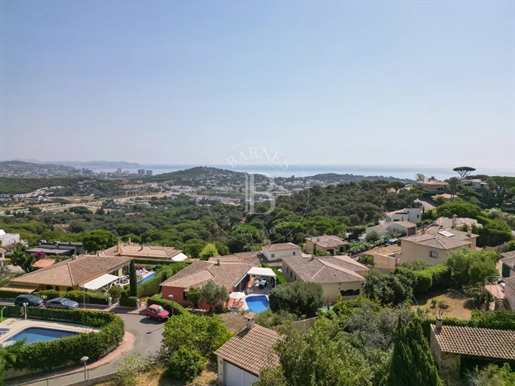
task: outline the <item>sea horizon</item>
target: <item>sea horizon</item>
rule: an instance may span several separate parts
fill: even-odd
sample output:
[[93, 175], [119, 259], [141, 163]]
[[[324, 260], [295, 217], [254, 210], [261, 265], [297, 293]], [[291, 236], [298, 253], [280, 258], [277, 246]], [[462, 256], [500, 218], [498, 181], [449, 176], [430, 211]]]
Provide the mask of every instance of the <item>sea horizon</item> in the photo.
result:
[[[139, 169], [152, 170], [153, 175], [157, 175], [190, 169], [196, 167], [212, 167], [239, 172], [246, 172], [256, 174], [261, 174], [273, 177], [308, 177], [320, 174], [332, 173], [341, 175], [348, 174], [366, 176], [393, 177], [403, 179], [415, 180], [418, 173], [424, 174], [427, 178], [432, 177], [439, 179], [445, 179], [459, 175], [451, 169], [455, 167], [445, 166], [415, 165], [411, 166], [393, 165], [360, 165], [356, 164], [352, 165], [312, 165], [294, 166], [290, 165], [286, 168], [274, 167], [267, 165], [261, 165], [257, 164], [238, 166], [227, 165], [173, 164], [140, 164], [136, 167], [121, 167], [122, 171], [128, 171], [131, 173], [137, 173]], [[500, 166], [487, 166], [477, 167], [473, 175], [483, 174], [488, 175], [511, 176], [515, 176], [515, 167], [508, 165]], [[119, 167], [101, 167], [89, 166], [88, 168], [96, 172], [116, 172]]]

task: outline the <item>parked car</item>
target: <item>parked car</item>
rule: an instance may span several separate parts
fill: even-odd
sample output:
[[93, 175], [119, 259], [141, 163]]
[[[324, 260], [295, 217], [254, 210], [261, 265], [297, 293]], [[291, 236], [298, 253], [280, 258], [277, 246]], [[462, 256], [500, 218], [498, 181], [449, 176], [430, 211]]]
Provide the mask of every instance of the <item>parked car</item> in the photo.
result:
[[169, 317], [169, 312], [162, 307], [162, 306], [155, 304], [151, 305], [147, 308], [146, 313], [147, 319], [153, 318], [159, 320], [157, 321], [161, 322], [165, 320]]
[[74, 310], [78, 308], [79, 304], [78, 302], [71, 300], [67, 298], [53, 298], [55, 299], [48, 300], [46, 303], [46, 307], [49, 308], [56, 308]]
[[44, 300], [34, 295], [28, 294], [21, 294], [23, 295], [18, 295], [15, 299], [14, 304], [17, 306], [23, 306], [24, 303], [28, 303], [28, 306], [42, 307], [44, 304]]

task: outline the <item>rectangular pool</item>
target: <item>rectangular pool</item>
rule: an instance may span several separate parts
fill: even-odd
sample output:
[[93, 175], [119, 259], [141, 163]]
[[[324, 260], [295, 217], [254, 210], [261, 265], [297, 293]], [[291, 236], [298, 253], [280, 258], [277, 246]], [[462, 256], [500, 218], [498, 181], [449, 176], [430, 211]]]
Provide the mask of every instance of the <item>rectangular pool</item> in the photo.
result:
[[143, 284], [148, 281], [152, 279], [155, 275], [155, 272], [153, 272], [147, 276], [139, 281], [138, 280], [138, 284]]
[[250, 311], [257, 313], [263, 312], [264, 311], [268, 308], [269, 308], [270, 303], [266, 296], [262, 295], [263, 296], [254, 296], [246, 297], [245, 300]]
[[60, 330], [47, 328], [34, 327], [30, 327], [21, 331], [10, 338], [9, 341], [19, 341], [27, 338], [25, 344], [29, 344], [34, 343], [40, 341], [50, 341], [56, 339], [74, 336], [79, 334], [77, 332]]

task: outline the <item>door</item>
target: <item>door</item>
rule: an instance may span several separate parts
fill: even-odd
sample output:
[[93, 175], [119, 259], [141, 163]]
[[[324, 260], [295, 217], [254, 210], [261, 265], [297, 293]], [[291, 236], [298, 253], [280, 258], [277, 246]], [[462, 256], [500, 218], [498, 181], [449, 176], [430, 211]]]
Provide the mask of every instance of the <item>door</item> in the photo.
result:
[[247, 372], [240, 368], [224, 360], [225, 386], [249, 386], [256, 381], [258, 377], [252, 374]]

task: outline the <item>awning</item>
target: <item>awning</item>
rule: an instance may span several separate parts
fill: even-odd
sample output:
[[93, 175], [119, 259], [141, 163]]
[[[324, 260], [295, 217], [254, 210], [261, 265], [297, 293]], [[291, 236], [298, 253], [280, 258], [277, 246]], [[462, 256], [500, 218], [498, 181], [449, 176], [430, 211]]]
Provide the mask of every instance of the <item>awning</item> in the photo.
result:
[[12, 291], [23, 293], [31, 293], [37, 290], [39, 288], [36, 286], [24, 286], [22, 285], [18, 286], [11, 284], [0, 288], [1, 290], [5, 290]]
[[184, 261], [189, 258], [188, 257], [182, 253], [180, 253], [170, 259], [173, 260], [171, 261], [178, 262]]
[[247, 274], [250, 275], [254, 276], [271, 277], [276, 277], [276, 275], [272, 269], [270, 268], [256, 267], [252, 267], [248, 272]]
[[73, 253], [73, 249], [67, 249], [47, 248], [40, 248], [36, 247], [34, 248], [28, 249], [24, 252], [31, 253], [40, 253], [42, 252], [46, 254], [57, 255], [69, 254]]
[[84, 284], [80, 287], [90, 290], [96, 290], [105, 286], [119, 279], [119, 277], [114, 275], [109, 274], [105, 274]]

